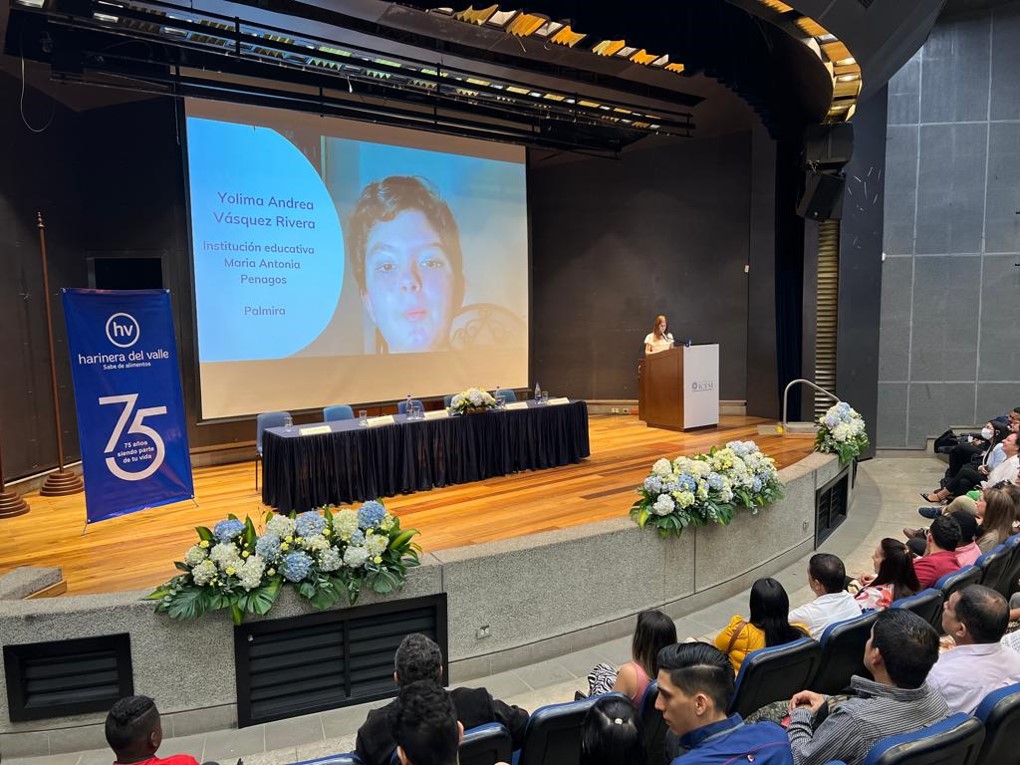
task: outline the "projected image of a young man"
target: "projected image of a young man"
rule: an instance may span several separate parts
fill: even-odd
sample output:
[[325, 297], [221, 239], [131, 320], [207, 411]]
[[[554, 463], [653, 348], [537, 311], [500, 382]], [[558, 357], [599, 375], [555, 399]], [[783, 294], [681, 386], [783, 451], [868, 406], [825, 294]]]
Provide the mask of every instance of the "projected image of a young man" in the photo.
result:
[[458, 227], [450, 209], [426, 180], [411, 176], [392, 176], [371, 183], [363, 189], [348, 223], [348, 249], [363, 304], [376, 329], [376, 352], [407, 353], [443, 350], [449, 347], [451, 322], [461, 306], [464, 294], [461, 248]]

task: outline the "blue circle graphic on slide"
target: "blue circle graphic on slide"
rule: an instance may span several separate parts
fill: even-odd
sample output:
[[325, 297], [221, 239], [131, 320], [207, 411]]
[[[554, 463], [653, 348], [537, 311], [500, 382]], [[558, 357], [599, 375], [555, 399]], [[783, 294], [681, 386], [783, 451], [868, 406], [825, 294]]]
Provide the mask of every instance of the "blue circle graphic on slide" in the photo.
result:
[[307, 345], [323, 331], [334, 313], [342, 286], [345, 258], [342, 232], [336, 208], [316, 168], [293, 143], [273, 129], [188, 117], [189, 176], [200, 361], [206, 362], [271, 359], [288, 356]]

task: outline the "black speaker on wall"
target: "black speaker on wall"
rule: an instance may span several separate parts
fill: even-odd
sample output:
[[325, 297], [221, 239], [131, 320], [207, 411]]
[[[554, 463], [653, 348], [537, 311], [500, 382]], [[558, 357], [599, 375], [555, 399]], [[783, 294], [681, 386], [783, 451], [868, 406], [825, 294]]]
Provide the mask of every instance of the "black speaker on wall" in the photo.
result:
[[817, 221], [826, 220], [836, 220], [841, 219], [845, 186], [845, 176], [841, 173], [826, 173], [811, 170], [807, 172], [805, 179], [804, 190], [798, 203], [797, 214], [805, 218]]

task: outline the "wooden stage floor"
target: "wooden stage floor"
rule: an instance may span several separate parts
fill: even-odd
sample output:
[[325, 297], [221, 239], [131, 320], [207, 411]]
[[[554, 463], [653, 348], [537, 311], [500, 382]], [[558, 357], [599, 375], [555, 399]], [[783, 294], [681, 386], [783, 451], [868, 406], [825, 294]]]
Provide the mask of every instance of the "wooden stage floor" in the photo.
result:
[[[519, 474], [387, 499], [386, 507], [399, 516], [403, 527], [421, 530], [418, 541], [426, 552], [548, 531], [626, 515], [635, 498], [634, 491], [658, 457], [702, 452], [733, 439], [752, 439], [783, 468], [802, 459], [813, 450], [813, 438], [801, 437], [757, 436], [756, 425], [767, 420], [740, 416], [724, 416], [718, 428], [687, 434], [650, 428], [633, 416], [597, 415], [590, 417], [591, 457], [576, 465]], [[211, 525], [231, 512], [242, 517], [249, 513], [259, 526], [266, 509], [254, 489], [254, 470], [251, 462], [195, 469], [196, 502], [177, 503], [93, 524], [81, 535], [85, 516], [83, 495], [51, 498], [28, 495], [32, 510], [26, 515], [0, 521], [0, 574], [21, 565], [60, 566], [68, 586], [67, 594], [107, 593], [152, 587], [175, 575], [174, 563], [195, 540], [194, 525]]]

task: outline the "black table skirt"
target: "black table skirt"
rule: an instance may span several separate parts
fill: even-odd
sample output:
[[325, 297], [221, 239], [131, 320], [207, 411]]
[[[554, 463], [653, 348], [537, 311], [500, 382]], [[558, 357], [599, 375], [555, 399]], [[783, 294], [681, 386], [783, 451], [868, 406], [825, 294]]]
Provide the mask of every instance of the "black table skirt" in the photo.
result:
[[535, 470], [576, 463], [590, 454], [587, 408], [583, 400], [567, 404], [461, 416], [367, 428], [352, 426], [324, 435], [284, 436], [267, 429], [263, 437], [263, 502], [282, 512], [303, 511], [326, 504], [350, 503], [475, 481], [525, 470]]

